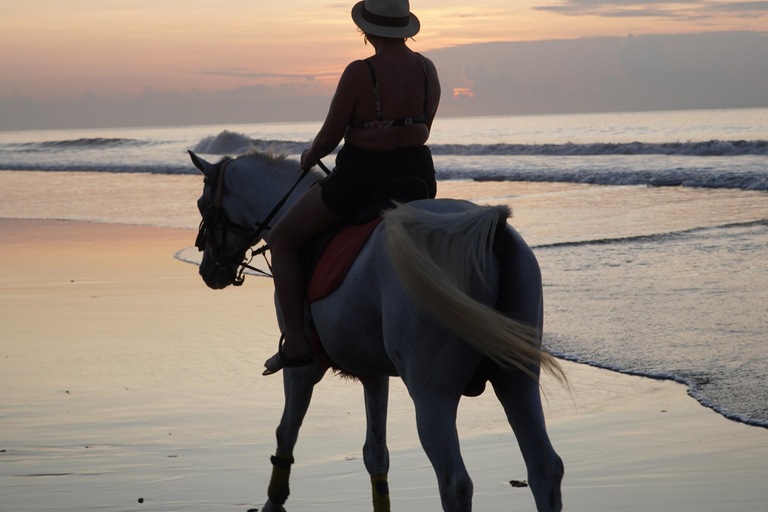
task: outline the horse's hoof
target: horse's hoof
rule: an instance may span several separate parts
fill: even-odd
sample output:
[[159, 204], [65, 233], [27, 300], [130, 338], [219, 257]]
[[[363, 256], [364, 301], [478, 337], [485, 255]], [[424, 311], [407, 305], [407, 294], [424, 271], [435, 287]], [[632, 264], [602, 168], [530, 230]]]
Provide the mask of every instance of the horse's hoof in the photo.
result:
[[262, 510], [262, 512], [286, 512], [286, 509], [281, 505], [275, 504], [275, 503], [271, 501], [267, 501], [264, 506]]

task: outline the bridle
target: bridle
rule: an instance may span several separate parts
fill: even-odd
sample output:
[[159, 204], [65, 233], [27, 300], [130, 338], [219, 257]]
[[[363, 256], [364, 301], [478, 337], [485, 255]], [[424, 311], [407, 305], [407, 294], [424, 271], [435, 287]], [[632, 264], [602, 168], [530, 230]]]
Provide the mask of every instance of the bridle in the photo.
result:
[[[300, 176], [284, 196], [273, 208], [263, 221], [254, 223], [255, 228], [244, 226], [230, 220], [225, 209], [221, 207], [224, 184], [224, 176], [226, 168], [234, 159], [227, 157], [215, 165], [215, 169], [211, 177], [205, 176], [204, 184], [210, 186], [212, 199], [205, 205], [200, 207], [202, 218], [195, 244], [199, 251], [204, 251], [207, 247], [212, 250], [217, 267], [234, 275], [233, 285], [240, 286], [244, 280], [244, 271], [248, 269], [266, 277], [272, 277], [270, 263], [266, 256], [269, 247], [266, 243], [255, 249], [251, 249], [262, 237], [262, 233], [271, 229], [270, 223], [302, 180], [308, 175], [309, 169], [303, 170]], [[237, 248], [234, 254], [243, 254], [239, 261], [229, 257], [225, 253], [229, 232], [241, 237], [243, 241]], [[262, 255], [270, 272], [255, 267], [250, 264], [255, 255]], [[214, 234], [217, 229], [221, 231], [221, 244], [216, 242]], [[331, 173], [320, 161], [319, 166], [327, 173]]]

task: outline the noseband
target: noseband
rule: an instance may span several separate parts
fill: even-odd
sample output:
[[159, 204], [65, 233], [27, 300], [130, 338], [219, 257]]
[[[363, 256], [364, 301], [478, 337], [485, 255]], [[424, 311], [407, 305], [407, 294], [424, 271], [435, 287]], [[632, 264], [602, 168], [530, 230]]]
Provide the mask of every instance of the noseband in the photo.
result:
[[[269, 248], [266, 243], [255, 250], [250, 250], [250, 255], [246, 257], [249, 251], [261, 238], [263, 232], [271, 229], [270, 223], [301, 181], [308, 175], [309, 169], [303, 170], [301, 175], [289, 190], [270, 212], [262, 222], [254, 222], [255, 229], [231, 221], [222, 205], [222, 200], [224, 184], [224, 174], [227, 167], [234, 159], [227, 157], [215, 165], [215, 170], [212, 177], [204, 177], [204, 183], [212, 187], [211, 194], [214, 199], [201, 209], [202, 218], [195, 244], [199, 251], [204, 251], [206, 246], [212, 249], [217, 267], [235, 275], [233, 285], [238, 286], [243, 284], [245, 268], [267, 277], [272, 277], [270, 264], [265, 254]], [[244, 242], [238, 246], [235, 255], [242, 253], [244, 257], [237, 263], [226, 255], [227, 238], [230, 232], [243, 238]], [[263, 255], [270, 272], [264, 271], [250, 265], [254, 255]], [[221, 230], [221, 244], [217, 243], [213, 235], [217, 228]], [[322, 166], [327, 173], [326, 167]]]

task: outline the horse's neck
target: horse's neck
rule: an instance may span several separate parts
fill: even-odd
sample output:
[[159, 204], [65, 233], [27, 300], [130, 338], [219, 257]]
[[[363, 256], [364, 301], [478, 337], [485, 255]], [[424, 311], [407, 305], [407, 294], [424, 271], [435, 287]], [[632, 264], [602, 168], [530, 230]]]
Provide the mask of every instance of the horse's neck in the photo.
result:
[[[248, 226], [253, 226], [257, 223], [262, 223], [302, 176], [298, 161], [292, 160], [279, 161], [270, 163], [257, 159], [245, 157], [236, 160], [229, 165], [225, 174], [226, 188], [229, 193], [226, 210], [232, 221]], [[269, 223], [271, 227], [309, 188], [324, 176], [320, 171], [313, 170], [301, 180], [282, 206]]]

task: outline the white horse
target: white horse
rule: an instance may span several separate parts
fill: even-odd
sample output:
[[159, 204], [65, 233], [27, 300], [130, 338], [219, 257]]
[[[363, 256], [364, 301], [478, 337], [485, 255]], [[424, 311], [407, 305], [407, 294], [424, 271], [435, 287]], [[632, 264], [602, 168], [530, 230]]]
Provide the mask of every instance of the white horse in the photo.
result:
[[[556, 361], [540, 347], [542, 323], [542, 287], [539, 267], [531, 250], [506, 220], [510, 211], [499, 207], [481, 207], [466, 201], [439, 199], [412, 202], [389, 211], [367, 241], [341, 286], [329, 296], [311, 304], [307, 311], [307, 329], [311, 317], [325, 351], [337, 366], [361, 379], [364, 391], [368, 431], [363, 449], [364, 463], [371, 477], [375, 512], [389, 511], [389, 493], [386, 477], [390, 465], [385, 435], [389, 376], [400, 376], [414, 401], [419, 439], [436, 472], [443, 511], [471, 511], [473, 485], [461, 457], [456, 427], [457, 407], [462, 394], [478, 394], [490, 380], [516, 436], [528, 470], [528, 480], [539, 512], [555, 512], [562, 509], [560, 485], [564, 470], [546, 432], [538, 385], [539, 370], [542, 366], [560, 375]], [[249, 250], [300, 195], [324, 176], [317, 170], [303, 176], [297, 161], [255, 152], [213, 165], [190, 153], [194, 164], [205, 176], [205, 186], [198, 205], [203, 217], [197, 245], [204, 253], [199, 272], [208, 286], [219, 289], [240, 281], [239, 268]], [[289, 492], [288, 479], [298, 432], [310, 402], [313, 389], [328, 369], [318, 360], [308, 367], [284, 369], [285, 407], [277, 433], [277, 448], [264, 512], [282, 511]]]

